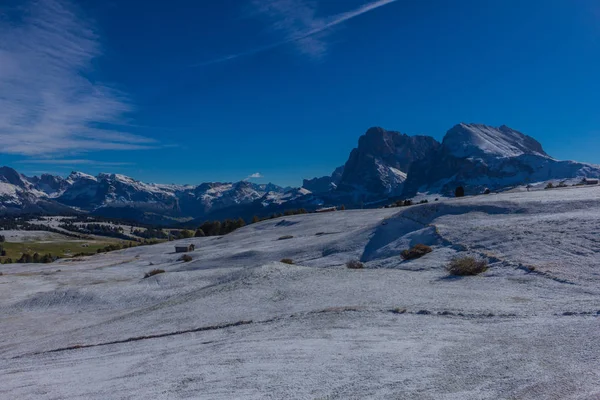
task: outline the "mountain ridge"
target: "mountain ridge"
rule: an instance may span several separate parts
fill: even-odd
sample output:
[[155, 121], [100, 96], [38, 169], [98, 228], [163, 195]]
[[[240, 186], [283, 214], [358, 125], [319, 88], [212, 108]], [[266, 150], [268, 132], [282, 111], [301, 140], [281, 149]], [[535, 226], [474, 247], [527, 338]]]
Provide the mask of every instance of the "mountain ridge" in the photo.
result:
[[494, 190], [536, 182], [578, 178], [600, 178], [600, 166], [572, 161], [559, 161], [548, 155], [537, 140], [505, 125], [497, 127], [481, 124], [459, 123], [448, 130], [441, 143], [427, 135], [410, 135], [377, 127], [370, 128], [358, 139], [358, 146], [351, 151], [345, 164], [337, 169], [329, 176], [304, 180], [301, 188], [285, 188], [271, 183], [258, 184], [247, 181], [231, 182], [209, 182], [196, 185], [184, 185], [145, 183], [121, 174], [100, 173], [95, 176], [75, 171], [66, 177], [44, 174], [39, 177], [28, 177], [9, 167], [0, 167], [0, 214], [39, 213], [91, 213], [113, 217], [172, 221], [184, 218], [196, 220], [242, 216], [247, 219], [295, 208], [315, 209], [325, 206], [345, 205], [351, 207], [380, 204], [391, 198], [410, 198], [420, 193], [426, 193], [452, 196], [457, 185], [465, 187], [468, 194], [477, 194], [486, 188]]

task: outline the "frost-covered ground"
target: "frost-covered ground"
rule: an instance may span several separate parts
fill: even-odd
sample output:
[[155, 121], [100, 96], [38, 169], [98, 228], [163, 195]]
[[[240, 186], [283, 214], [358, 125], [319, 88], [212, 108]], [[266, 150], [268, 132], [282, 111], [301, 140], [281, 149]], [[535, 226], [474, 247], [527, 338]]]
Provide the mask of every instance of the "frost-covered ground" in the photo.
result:
[[[172, 243], [134, 248], [75, 261], [41, 265], [2, 265], [0, 280], [0, 399], [147, 399], [152, 398], [259, 399], [600, 399], [600, 187], [585, 187], [532, 192], [520, 192], [443, 201], [407, 208], [340, 212], [292, 216], [250, 225], [224, 237], [190, 239], [180, 242], [197, 244], [190, 263], [179, 262]], [[480, 277], [448, 278], [443, 265], [460, 252], [489, 258], [491, 268]], [[398, 253], [414, 243], [431, 244], [435, 251], [416, 261], [402, 262]], [[362, 259], [367, 269], [348, 270], [343, 266], [349, 259]], [[168, 272], [143, 280], [143, 274], [156, 267]], [[281, 258], [292, 258], [296, 265], [278, 263]]]
[[33, 242], [50, 242], [70, 240], [72, 241], [73, 239], [61, 234], [45, 231], [34, 231], [12, 230], [0, 230], [0, 235], [4, 236], [6, 241], [14, 243]]

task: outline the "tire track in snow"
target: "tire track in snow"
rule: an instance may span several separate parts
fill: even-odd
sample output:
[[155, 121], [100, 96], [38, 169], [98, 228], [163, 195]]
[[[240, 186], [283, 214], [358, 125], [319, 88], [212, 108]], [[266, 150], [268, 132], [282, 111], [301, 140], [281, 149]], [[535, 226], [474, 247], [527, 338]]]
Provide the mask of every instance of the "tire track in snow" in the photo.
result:
[[170, 332], [139, 336], [105, 342], [89, 344], [79, 344], [43, 351], [24, 354], [12, 357], [11, 359], [20, 359], [26, 357], [99, 347], [170, 337], [193, 333], [212, 331], [242, 326], [268, 324], [285, 320], [298, 319], [328, 314], [339, 314], [353, 312], [359, 312], [389, 314], [439, 317], [469, 319], [492, 318], [521, 318], [525, 317], [514, 314], [492, 314], [494, 313], [466, 314], [461, 312], [441, 311], [436, 312], [427, 310], [408, 311], [406, 308], [378, 308], [372, 309], [362, 306], [338, 306], [323, 309], [280, 316], [258, 321], [250, 320], [243, 320], [239, 321]]

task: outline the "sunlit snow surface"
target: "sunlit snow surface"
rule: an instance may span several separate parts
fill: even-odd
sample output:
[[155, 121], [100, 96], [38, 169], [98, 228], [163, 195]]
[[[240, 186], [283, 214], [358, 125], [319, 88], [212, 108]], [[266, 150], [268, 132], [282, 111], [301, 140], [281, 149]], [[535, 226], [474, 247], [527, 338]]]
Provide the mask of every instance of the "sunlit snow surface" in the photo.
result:
[[[173, 242], [46, 265], [19, 264], [1, 265], [0, 288], [0, 398], [12, 399], [418, 399], [600, 399], [600, 231], [600, 186], [529, 192], [519, 192], [443, 201], [405, 208], [348, 211], [292, 216], [254, 224], [225, 236], [185, 240], [197, 245], [191, 263], [178, 262]], [[443, 265], [460, 252], [488, 258], [491, 268], [481, 276], [449, 279]], [[430, 244], [435, 250], [417, 261], [402, 262], [399, 252], [416, 242]], [[365, 270], [347, 270], [343, 264], [352, 258], [365, 261]], [[156, 267], [168, 272], [143, 280], [144, 274]], [[294, 259], [296, 266], [278, 263], [282, 258]]]

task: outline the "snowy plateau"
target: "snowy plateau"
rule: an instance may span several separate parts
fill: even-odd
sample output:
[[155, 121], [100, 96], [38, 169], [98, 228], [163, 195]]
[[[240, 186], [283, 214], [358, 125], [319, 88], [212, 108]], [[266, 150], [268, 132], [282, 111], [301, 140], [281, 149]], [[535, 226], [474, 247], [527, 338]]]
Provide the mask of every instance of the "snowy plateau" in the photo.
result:
[[[248, 225], [226, 236], [188, 239], [45, 264], [0, 264], [0, 399], [428, 399], [462, 400], [475, 399], [600, 399], [600, 187], [581, 186], [528, 192], [524, 190], [432, 202], [410, 207], [343, 211], [282, 217]], [[477, 276], [451, 278], [444, 268], [452, 258], [466, 253], [489, 261], [489, 270]], [[434, 251], [417, 260], [402, 261], [400, 251], [418, 243], [428, 244]], [[190, 262], [181, 262], [173, 246], [195, 243]], [[347, 269], [348, 260], [362, 260], [365, 269]], [[159, 268], [166, 272], [144, 279], [144, 273]], [[501, 146], [491, 143], [485, 152], [493, 152]], [[457, 151], [470, 151], [463, 146], [451, 147]], [[13, 196], [10, 189], [2, 188], [6, 196]], [[293, 265], [279, 262], [291, 258]]]

